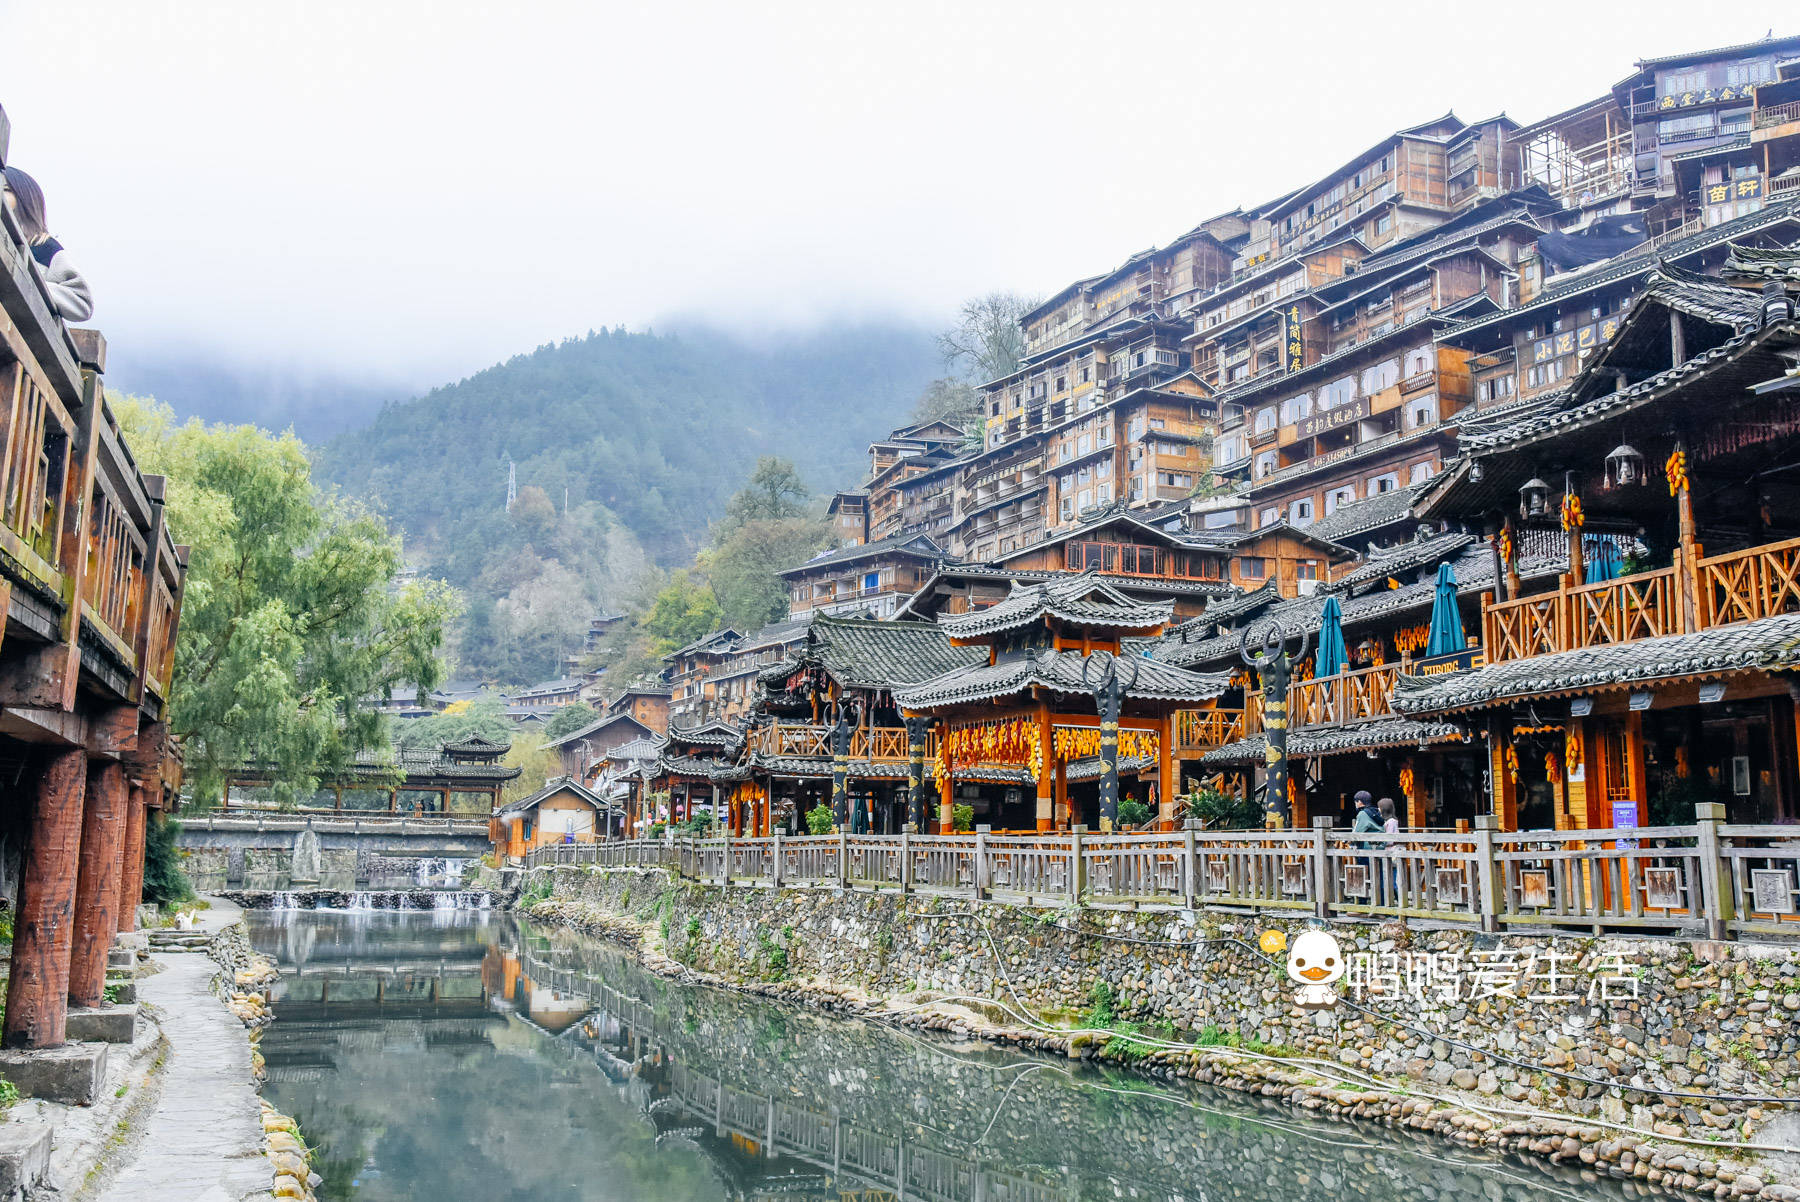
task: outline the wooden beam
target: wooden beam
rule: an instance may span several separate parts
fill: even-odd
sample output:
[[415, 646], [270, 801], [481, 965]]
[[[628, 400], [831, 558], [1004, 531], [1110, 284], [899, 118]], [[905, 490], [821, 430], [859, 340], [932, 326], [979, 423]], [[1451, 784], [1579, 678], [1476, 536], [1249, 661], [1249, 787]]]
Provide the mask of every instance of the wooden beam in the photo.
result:
[[142, 901], [145, 862], [147, 806], [145, 785], [133, 782], [129, 787], [127, 820], [123, 852], [123, 876], [120, 884], [117, 929], [121, 934], [135, 931], [137, 910]]

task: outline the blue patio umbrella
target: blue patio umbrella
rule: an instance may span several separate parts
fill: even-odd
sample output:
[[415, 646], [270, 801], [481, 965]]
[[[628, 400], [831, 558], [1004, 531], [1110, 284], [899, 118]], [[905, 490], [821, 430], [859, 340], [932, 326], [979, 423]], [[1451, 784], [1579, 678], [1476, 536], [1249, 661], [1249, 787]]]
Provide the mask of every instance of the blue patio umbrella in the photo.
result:
[[1607, 539], [1590, 537], [1585, 540], [1584, 549], [1586, 553], [1585, 574], [1588, 582], [1598, 582], [1619, 578], [1622, 574], [1622, 558], [1615, 542]]
[[1329, 596], [1326, 601], [1321, 614], [1315, 668], [1315, 675], [1319, 677], [1335, 675], [1344, 671], [1347, 665], [1346, 646], [1343, 633], [1341, 604], [1336, 596]]
[[1440, 564], [1437, 575], [1435, 596], [1430, 619], [1429, 636], [1426, 651], [1427, 657], [1451, 654], [1465, 650], [1466, 640], [1457, 600], [1457, 582], [1451, 565], [1447, 562]]

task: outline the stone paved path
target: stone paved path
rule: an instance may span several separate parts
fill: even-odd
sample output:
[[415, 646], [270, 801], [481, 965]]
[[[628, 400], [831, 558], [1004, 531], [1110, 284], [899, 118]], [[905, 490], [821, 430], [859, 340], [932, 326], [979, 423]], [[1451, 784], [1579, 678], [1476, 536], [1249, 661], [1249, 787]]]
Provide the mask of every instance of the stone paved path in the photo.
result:
[[[263, 1150], [260, 1104], [251, 1076], [250, 1050], [244, 1027], [207, 988], [217, 965], [202, 954], [155, 955], [166, 971], [139, 979], [139, 999], [157, 1005], [162, 1029], [170, 1045], [161, 1096], [128, 1161], [98, 1202], [231, 1202], [268, 1197], [273, 1173]], [[215, 899], [213, 910], [201, 913], [202, 927], [214, 930], [238, 918], [237, 908]]]

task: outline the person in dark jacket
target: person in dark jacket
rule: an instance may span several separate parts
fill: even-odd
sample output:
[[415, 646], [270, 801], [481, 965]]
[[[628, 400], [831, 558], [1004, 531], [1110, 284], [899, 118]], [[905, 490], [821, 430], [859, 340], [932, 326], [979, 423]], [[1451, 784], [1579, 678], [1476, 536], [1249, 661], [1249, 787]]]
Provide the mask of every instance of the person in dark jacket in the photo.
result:
[[58, 241], [47, 232], [44, 194], [32, 176], [9, 164], [3, 171], [4, 203], [29, 243], [37, 267], [56, 312], [67, 322], [82, 322], [92, 317], [93, 306], [90, 288]]

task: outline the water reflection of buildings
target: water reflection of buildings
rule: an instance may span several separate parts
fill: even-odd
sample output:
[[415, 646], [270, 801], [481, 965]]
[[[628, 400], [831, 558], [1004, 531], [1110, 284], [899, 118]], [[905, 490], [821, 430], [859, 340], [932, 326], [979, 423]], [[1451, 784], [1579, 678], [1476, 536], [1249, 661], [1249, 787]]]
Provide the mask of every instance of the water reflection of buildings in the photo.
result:
[[[1148, 1202], [1190, 1202], [1205, 1197], [1392, 1200], [1494, 1196], [1489, 1186], [1509, 1178], [1504, 1193], [1550, 1184], [1538, 1172], [1495, 1159], [1467, 1162], [1400, 1133], [1306, 1125], [1279, 1106], [1197, 1093], [1189, 1106], [1145, 1096], [1143, 1082], [1117, 1082], [1108, 1090], [1079, 1089], [1054, 1063], [1003, 1053], [946, 1047], [851, 1023], [781, 1009], [758, 999], [689, 988], [649, 975], [617, 951], [560, 933], [546, 935], [497, 916], [452, 952], [430, 935], [400, 935], [388, 956], [359, 952], [356, 932], [330, 930], [313, 935], [300, 962], [285, 961], [276, 1021], [264, 1042], [273, 1080], [318, 1080], [335, 1058], [372, 1045], [472, 1046], [550, 1070], [527, 1081], [537, 1108], [569, 1102], [618, 1141], [641, 1132], [652, 1160], [632, 1163], [638, 1188], [699, 1162], [735, 1202], [1063, 1202], [1092, 1197], [1133, 1197]], [[527, 1149], [502, 1138], [494, 1145], [503, 1165], [559, 1155], [536, 1141]], [[1574, 1189], [1585, 1197], [1622, 1197], [1603, 1182]], [[571, 1148], [593, 1148], [604, 1166], [607, 1144], [582, 1135]], [[487, 1106], [511, 1104], [491, 1096], [498, 1079], [482, 1077]], [[473, 1073], [491, 1073], [492, 1059], [467, 1065]], [[520, 1198], [577, 1196], [520, 1190]], [[573, 1093], [547, 1093], [545, 1082], [568, 1086]], [[357, 1158], [387, 1164], [366, 1149]]]

